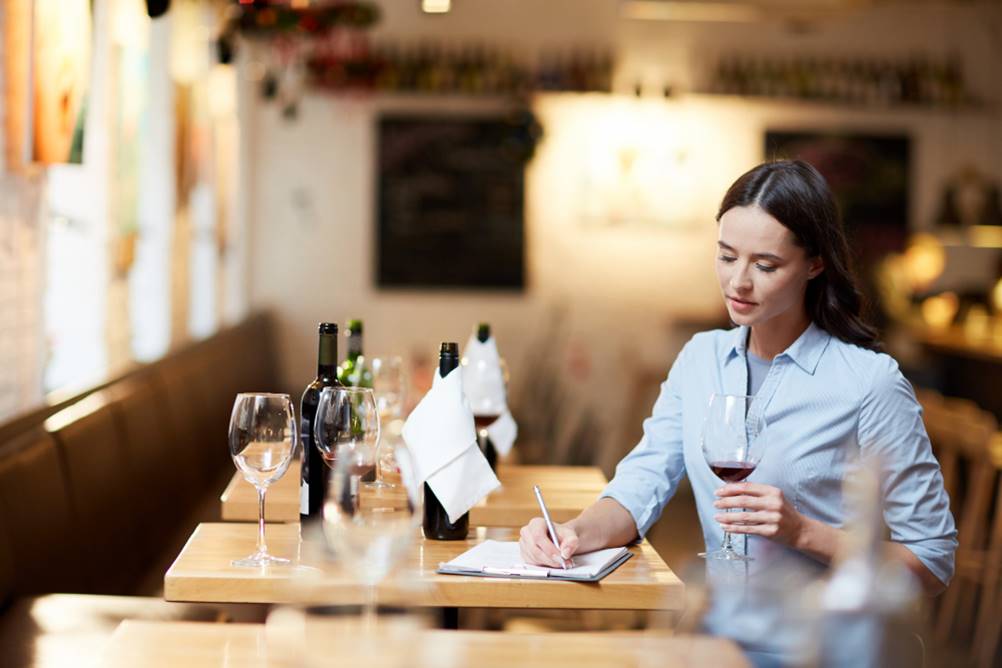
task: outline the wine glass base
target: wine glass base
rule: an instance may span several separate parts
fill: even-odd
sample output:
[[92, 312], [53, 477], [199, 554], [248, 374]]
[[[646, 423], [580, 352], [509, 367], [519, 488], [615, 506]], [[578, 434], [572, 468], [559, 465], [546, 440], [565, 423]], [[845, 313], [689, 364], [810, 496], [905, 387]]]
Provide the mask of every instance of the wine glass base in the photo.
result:
[[231, 565], [238, 567], [252, 567], [256, 568], [264, 566], [286, 566], [292, 562], [288, 559], [273, 556], [265, 553], [256, 553], [246, 558], [231, 561]]
[[747, 556], [731, 550], [717, 550], [710, 552], [703, 552], [698, 554], [699, 557], [709, 560], [725, 561], [746, 562], [753, 561], [754, 557]]

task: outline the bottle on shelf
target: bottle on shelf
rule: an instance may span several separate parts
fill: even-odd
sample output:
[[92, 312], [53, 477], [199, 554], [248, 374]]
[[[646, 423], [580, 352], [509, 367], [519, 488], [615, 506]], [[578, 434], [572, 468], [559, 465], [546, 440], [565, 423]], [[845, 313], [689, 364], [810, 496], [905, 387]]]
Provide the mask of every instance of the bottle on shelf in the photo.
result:
[[362, 321], [358, 319], [352, 319], [347, 322], [347, 334], [348, 340], [346, 357], [338, 367], [337, 376], [340, 383], [347, 387], [359, 387], [372, 388], [372, 371], [365, 365], [363, 356], [362, 343], [363, 328]]
[[314, 423], [321, 392], [324, 388], [342, 386], [337, 377], [337, 347], [338, 327], [336, 323], [322, 322], [319, 325], [319, 343], [317, 376], [306, 388], [302, 396], [300, 407], [300, 433], [302, 450], [300, 494], [300, 518], [302, 523], [320, 519], [324, 495], [326, 489], [327, 467], [319, 450], [314, 443]]
[[[465, 540], [469, 530], [469, 512], [465, 513], [454, 523], [450, 522], [448, 515], [429, 485], [425, 482], [424, 489], [424, 503], [423, 532], [426, 538], [436, 540]], [[458, 343], [453, 342], [443, 342], [440, 347], [439, 360], [439, 373], [443, 379], [450, 373], [456, 371], [459, 366], [460, 360]]]

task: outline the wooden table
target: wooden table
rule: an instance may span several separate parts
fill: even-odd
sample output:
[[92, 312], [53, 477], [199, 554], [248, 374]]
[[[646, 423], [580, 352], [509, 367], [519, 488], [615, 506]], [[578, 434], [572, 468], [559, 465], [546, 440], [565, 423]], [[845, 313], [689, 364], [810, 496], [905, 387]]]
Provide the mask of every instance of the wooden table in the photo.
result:
[[[584, 508], [596, 500], [608, 481], [598, 467], [545, 466], [510, 466], [500, 465], [498, 474], [503, 487], [490, 495], [469, 511], [472, 526], [520, 527], [540, 513], [532, 492], [533, 484], [540, 485], [554, 521], [562, 522], [573, 518]], [[267, 493], [265, 513], [266, 521], [293, 522], [299, 520], [299, 483], [298, 468], [292, 467]], [[256, 521], [258, 516], [257, 492], [239, 473], [235, 473], [221, 496], [222, 508], [222, 519], [229, 521]]]
[[[737, 646], [728, 640], [706, 636], [668, 636], [648, 634], [586, 633], [521, 634], [495, 632], [416, 630], [404, 649], [408, 653], [403, 662], [397, 662], [401, 648], [384, 642], [387, 652], [381, 655], [365, 654], [365, 665], [382, 668], [443, 668], [475, 666], [479, 668], [511, 668], [515, 666], [539, 666], [557, 668], [712, 666], [724, 668], [743, 668], [750, 665]], [[188, 668], [222, 668], [229, 665], [247, 668], [287, 668], [320, 665], [346, 665], [358, 656], [342, 656], [356, 649], [351, 644], [330, 642], [324, 645], [319, 657], [309, 655], [315, 644], [305, 642], [306, 630], [267, 624], [223, 624], [126, 620], [115, 630], [100, 664], [108, 668], [148, 668], [184, 666]]]
[[[379, 587], [379, 601], [438, 607], [682, 610], [684, 603], [684, 586], [647, 541], [630, 548], [634, 556], [597, 584], [509, 578], [493, 578], [435, 574], [439, 563], [448, 561], [484, 539], [517, 540], [517, 529], [479, 527], [464, 541], [428, 541], [416, 533], [414, 546], [396, 578]], [[298, 566], [283, 566], [260, 569], [233, 567], [230, 560], [251, 554], [256, 546], [256, 523], [207, 523], [199, 525], [165, 576], [164, 598], [171, 601], [230, 603], [272, 603], [305, 602], [358, 603], [365, 599], [365, 590], [357, 580], [328, 563], [317, 541], [300, 541], [298, 523], [279, 523], [268, 525], [266, 538], [270, 553], [293, 560]]]

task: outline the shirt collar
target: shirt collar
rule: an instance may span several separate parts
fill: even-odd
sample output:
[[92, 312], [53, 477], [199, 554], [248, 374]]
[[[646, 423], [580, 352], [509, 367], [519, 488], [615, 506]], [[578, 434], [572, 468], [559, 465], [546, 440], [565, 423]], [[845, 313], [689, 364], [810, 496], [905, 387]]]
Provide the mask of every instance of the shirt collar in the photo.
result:
[[[808, 373], [813, 375], [823, 353], [831, 338], [830, 334], [812, 322], [807, 329], [782, 353], [776, 357], [787, 357]], [[725, 362], [737, 357], [744, 359], [747, 353], [747, 345], [749, 329], [747, 326], [740, 326], [731, 330], [728, 345], [725, 349]]]

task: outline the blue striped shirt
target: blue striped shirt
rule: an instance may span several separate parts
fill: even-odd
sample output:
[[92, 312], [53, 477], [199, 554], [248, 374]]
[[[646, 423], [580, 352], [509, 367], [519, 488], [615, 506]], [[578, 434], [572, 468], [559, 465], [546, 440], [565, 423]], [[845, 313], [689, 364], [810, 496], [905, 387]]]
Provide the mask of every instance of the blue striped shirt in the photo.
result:
[[[953, 577], [956, 533], [938, 462], [933, 456], [914, 392], [891, 357], [844, 342], [812, 324], [788, 349], [776, 357], [755, 397], [756, 410], [763, 410], [769, 438], [761, 461], [748, 481], [777, 486], [800, 513], [835, 527], [843, 526], [842, 480], [846, 470], [861, 454], [879, 456], [885, 521], [892, 540], [907, 547], [945, 584]], [[676, 491], [683, 475], [690, 479], [707, 549], [716, 550], [724, 535], [715, 519], [714, 491], [723, 484], [706, 465], [700, 445], [700, 432], [712, 393], [744, 394], [747, 388], [747, 327], [698, 333], [682, 349], [663, 384], [651, 416], [644, 421], [642, 440], [621, 462], [602, 496], [614, 498], [630, 512], [642, 537], [647, 532]], [[783, 649], [781, 611], [768, 597], [734, 597], [725, 602], [715, 601], [705, 622], [710, 630], [733, 638], [747, 647]], [[822, 576], [827, 567], [805, 555], [763, 537], [734, 535], [735, 548], [756, 558], [749, 566], [751, 575], [779, 563], [800, 567], [807, 575]]]

